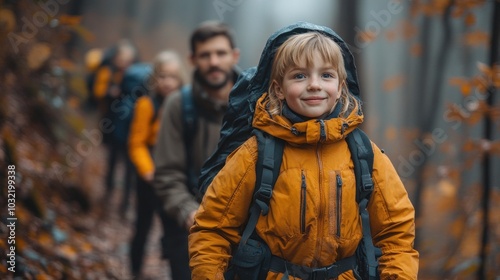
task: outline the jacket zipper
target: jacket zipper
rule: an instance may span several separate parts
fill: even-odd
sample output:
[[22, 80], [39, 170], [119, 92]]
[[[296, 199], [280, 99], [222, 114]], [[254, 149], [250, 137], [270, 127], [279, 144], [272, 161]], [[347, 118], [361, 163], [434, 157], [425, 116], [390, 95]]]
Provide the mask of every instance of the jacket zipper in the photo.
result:
[[[323, 219], [324, 219], [323, 207], [319, 207], [318, 218], [317, 216], [318, 223], [317, 228], [318, 232], [317, 233], [316, 250], [314, 256], [314, 260], [311, 265], [315, 266], [319, 263], [315, 260], [321, 259], [321, 252], [323, 237], [323, 230], [324, 223]], [[321, 154], [321, 145], [322, 144], [318, 143], [316, 150], [318, 165], [318, 172], [319, 180], [318, 185], [319, 201], [319, 205], [324, 205], [325, 201], [323, 200], [325, 199], [322, 193], [323, 185], [323, 168]]]
[[326, 130], [324, 121], [321, 119], [317, 121], [320, 123], [320, 142], [323, 143], [326, 139]]
[[337, 236], [340, 237], [341, 235], [341, 214], [342, 206], [341, 208], [342, 198], [342, 187], [343, 183], [340, 174], [337, 174], [336, 176], [337, 188]]
[[304, 174], [302, 170], [301, 177], [301, 203], [300, 210], [301, 208], [300, 215], [301, 215], [300, 220], [300, 229], [302, 234], [304, 234], [306, 230], [305, 220], [306, 216], [306, 205], [307, 207], [306, 200], [306, 182]]

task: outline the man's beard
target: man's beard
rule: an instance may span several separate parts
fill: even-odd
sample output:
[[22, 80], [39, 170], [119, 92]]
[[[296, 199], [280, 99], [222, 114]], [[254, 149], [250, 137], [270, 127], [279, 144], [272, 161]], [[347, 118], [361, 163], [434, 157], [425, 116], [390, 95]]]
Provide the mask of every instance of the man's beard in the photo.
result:
[[[200, 73], [199, 77], [201, 82], [203, 86], [213, 90], [217, 90], [222, 88], [227, 85], [227, 84], [232, 78], [232, 71], [227, 72], [217, 67], [211, 67], [206, 73], [202, 74]], [[213, 71], [218, 71], [224, 73], [225, 78], [221, 81], [216, 83], [209, 81], [206, 77], [207, 74], [208, 76], [211, 72], [215, 72]]]

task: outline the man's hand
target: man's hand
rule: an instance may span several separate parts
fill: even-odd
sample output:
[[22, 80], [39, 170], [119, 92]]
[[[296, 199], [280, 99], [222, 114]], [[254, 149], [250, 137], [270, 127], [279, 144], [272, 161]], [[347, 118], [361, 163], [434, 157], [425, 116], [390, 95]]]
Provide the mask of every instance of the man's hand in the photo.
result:
[[185, 225], [187, 230], [189, 231], [189, 230], [194, 223], [194, 219], [196, 212], [196, 210], [195, 210], [191, 212], [186, 221], [186, 224]]
[[146, 181], [146, 182], [151, 184], [153, 182], [154, 176], [154, 171], [152, 171], [147, 173], [142, 176], [143, 180]]

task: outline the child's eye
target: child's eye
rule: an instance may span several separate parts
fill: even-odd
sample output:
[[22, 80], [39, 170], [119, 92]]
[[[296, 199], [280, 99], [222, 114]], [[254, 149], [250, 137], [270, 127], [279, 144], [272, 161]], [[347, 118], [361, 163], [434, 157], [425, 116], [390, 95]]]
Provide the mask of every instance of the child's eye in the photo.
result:
[[299, 74], [295, 74], [294, 77], [296, 79], [304, 79], [305, 77], [305, 75], [301, 73], [297, 73]]
[[335, 75], [331, 73], [323, 73], [322, 76], [324, 78], [335, 78]]

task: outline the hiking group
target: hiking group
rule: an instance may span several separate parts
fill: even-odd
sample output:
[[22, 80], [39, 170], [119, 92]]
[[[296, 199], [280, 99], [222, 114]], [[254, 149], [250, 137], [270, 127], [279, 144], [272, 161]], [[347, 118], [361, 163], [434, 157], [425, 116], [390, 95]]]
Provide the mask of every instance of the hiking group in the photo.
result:
[[364, 118], [361, 106], [360, 91], [353, 57], [344, 41], [331, 28], [300, 22], [282, 28], [269, 37], [257, 65], [240, 73], [236, 68], [240, 56], [230, 29], [225, 23], [211, 21], [200, 24], [190, 37], [190, 61], [194, 68], [190, 85], [186, 85], [182, 72], [182, 62], [173, 51], [159, 53], [151, 67], [134, 64], [125, 71], [124, 78], [140, 75], [141, 94], [133, 93], [135, 107], [131, 116], [128, 140], [128, 154], [138, 174], [136, 224], [130, 252], [131, 272], [135, 279], [141, 279], [144, 248], [154, 213], [158, 213], [162, 220], [163, 236], [161, 242], [163, 257], [169, 260], [172, 279], [417, 279], [419, 256], [413, 245], [415, 234], [414, 208], [400, 179], [389, 159], [359, 128]]

